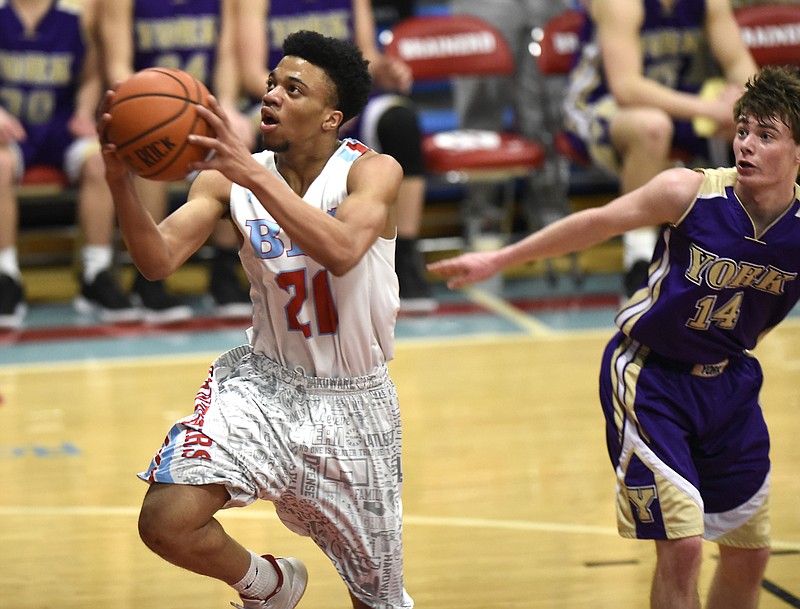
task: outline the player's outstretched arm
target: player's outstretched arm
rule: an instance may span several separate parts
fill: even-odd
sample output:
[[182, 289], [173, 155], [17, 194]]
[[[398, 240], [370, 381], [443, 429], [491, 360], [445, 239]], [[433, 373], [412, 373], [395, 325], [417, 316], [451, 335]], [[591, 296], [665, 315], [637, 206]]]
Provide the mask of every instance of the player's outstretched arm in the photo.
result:
[[678, 168], [665, 171], [640, 188], [617, 198], [602, 207], [586, 209], [569, 215], [528, 236], [524, 239], [495, 251], [465, 254], [428, 265], [429, 270], [447, 279], [449, 289], [457, 289], [484, 280], [501, 271], [518, 264], [544, 259], [580, 251], [636, 228], [677, 222], [695, 198], [703, 178], [701, 174], [688, 169]]

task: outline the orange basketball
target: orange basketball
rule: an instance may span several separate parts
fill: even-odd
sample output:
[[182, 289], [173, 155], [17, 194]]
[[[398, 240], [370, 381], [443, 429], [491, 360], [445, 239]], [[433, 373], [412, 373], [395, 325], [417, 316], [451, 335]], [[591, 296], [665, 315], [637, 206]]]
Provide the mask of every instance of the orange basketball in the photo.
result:
[[186, 177], [189, 172], [187, 164], [202, 160], [208, 155], [208, 149], [188, 144], [187, 136], [191, 134], [214, 136], [207, 122], [197, 115], [196, 104], [207, 106], [208, 90], [202, 83], [187, 73], [176, 69], [157, 67], [143, 70], [135, 74], [118, 86], [114, 100], [109, 109], [111, 119], [102, 135], [103, 141], [114, 143], [117, 147], [117, 156], [136, 174], [148, 179], [162, 181], [175, 181]]

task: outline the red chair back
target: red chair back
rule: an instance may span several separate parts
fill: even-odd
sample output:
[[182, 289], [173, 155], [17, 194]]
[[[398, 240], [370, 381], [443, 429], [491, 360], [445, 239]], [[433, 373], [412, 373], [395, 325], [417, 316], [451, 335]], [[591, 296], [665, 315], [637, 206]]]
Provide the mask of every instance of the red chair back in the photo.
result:
[[27, 186], [42, 186], [67, 187], [69, 182], [64, 172], [52, 166], [40, 165], [34, 165], [26, 169], [22, 177], [21, 184]]
[[800, 65], [800, 4], [776, 4], [745, 7], [735, 10], [735, 17], [741, 29], [744, 40], [758, 65]]
[[514, 57], [504, 37], [491, 25], [476, 17], [465, 15], [414, 16], [401, 21], [392, 29], [391, 38], [384, 50], [388, 55], [401, 59], [410, 66], [415, 80], [439, 80], [455, 76], [508, 75], [514, 72]]
[[567, 74], [572, 66], [574, 57], [579, 49], [579, 33], [585, 18], [584, 12], [576, 10], [569, 10], [558, 15], [549, 20], [540, 31], [540, 36], [537, 61], [540, 72], [547, 75], [562, 75]]

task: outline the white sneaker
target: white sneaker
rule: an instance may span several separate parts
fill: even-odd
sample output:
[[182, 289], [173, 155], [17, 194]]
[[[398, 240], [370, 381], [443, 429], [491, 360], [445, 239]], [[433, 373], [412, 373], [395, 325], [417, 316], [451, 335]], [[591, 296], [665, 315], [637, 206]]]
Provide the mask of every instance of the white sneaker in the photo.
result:
[[269, 554], [262, 556], [273, 565], [278, 573], [279, 580], [275, 590], [266, 600], [241, 598], [242, 605], [232, 602], [232, 606], [238, 609], [294, 609], [304, 594], [307, 585], [308, 575], [306, 568], [300, 560], [295, 558], [281, 558], [277, 559]]

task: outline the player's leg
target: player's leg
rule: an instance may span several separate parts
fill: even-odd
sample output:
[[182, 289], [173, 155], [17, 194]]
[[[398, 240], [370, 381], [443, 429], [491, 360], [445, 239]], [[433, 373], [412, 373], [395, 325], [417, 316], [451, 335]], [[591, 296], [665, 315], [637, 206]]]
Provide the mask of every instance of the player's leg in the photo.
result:
[[438, 304], [432, 295], [431, 289], [424, 274], [425, 263], [423, 253], [419, 247], [419, 234], [422, 220], [425, 194], [425, 179], [418, 175], [410, 175], [403, 178], [397, 198], [397, 217], [396, 268], [400, 287], [401, 309], [407, 312], [427, 313], [435, 310]]
[[26, 309], [16, 246], [18, 226], [18, 202], [16, 196], [16, 176], [18, 172], [16, 157], [9, 146], [2, 146], [0, 150], [0, 328], [10, 329], [17, 328], [23, 321]]
[[0, 250], [15, 246], [16, 242], [18, 226], [18, 208], [15, 191], [16, 187], [16, 177], [17, 173], [15, 155], [9, 146], [0, 146]]
[[720, 559], [709, 592], [706, 609], [757, 609], [763, 578], [770, 555], [770, 548], [750, 549], [719, 545]]
[[[617, 111], [610, 125], [610, 136], [614, 147], [618, 152], [620, 160], [619, 173], [620, 186], [623, 193], [629, 192], [641, 186], [670, 165], [669, 156], [672, 145], [673, 125], [671, 118], [660, 110], [652, 108], [622, 108]], [[625, 294], [629, 296], [641, 285], [646, 277], [646, 271], [656, 243], [657, 233], [655, 228], [645, 227], [628, 232], [623, 236], [623, 267], [625, 274]]]
[[437, 308], [437, 302], [432, 296], [430, 287], [424, 275], [424, 260], [418, 241], [424, 213], [426, 184], [424, 174], [425, 170], [422, 152], [422, 138], [418, 114], [409, 99], [395, 95], [385, 95], [371, 101], [364, 114], [362, 129], [366, 143], [378, 150], [394, 157], [403, 168], [404, 176], [397, 198], [397, 216], [396, 271], [398, 276], [402, 311], [427, 313]]
[[706, 536], [718, 544], [720, 556], [708, 596], [707, 607], [711, 609], [755, 609], [758, 605], [761, 585], [770, 554], [770, 516], [769, 497], [770, 481], [769, 434], [761, 403], [763, 376], [760, 365], [754, 357], [745, 355], [732, 359], [722, 375], [709, 380], [712, 384], [708, 390], [712, 401], [714, 395], [721, 395], [730, 414], [720, 420], [713, 441], [713, 458], [699, 468], [704, 481], [704, 497], [706, 505]]
[[252, 304], [248, 289], [240, 280], [241, 261], [238, 254], [240, 234], [232, 222], [228, 218], [218, 221], [210, 240], [213, 251], [209, 274], [209, 292], [216, 316], [228, 318], [250, 317], [252, 313]]
[[606, 347], [601, 366], [600, 395], [605, 417], [608, 449], [617, 478], [617, 523], [621, 536], [633, 539], [651, 539], [655, 541], [657, 561], [652, 583], [650, 604], [653, 609], [699, 609], [698, 580], [702, 555], [702, 535], [704, 531], [703, 499], [699, 491], [699, 480], [689, 443], [704, 412], [694, 403], [683, 406], [671, 398], [672, 392], [682, 399], [692, 391], [682, 389], [685, 374], [666, 364], [654, 362], [654, 355], [644, 346], [618, 333]]
[[700, 599], [698, 591], [698, 582], [702, 558], [702, 540], [698, 535], [686, 538], [673, 540], [656, 540], [657, 561], [652, 583], [650, 601], [651, 609], [700, 609]]
[[202, 575], [221, 580], [239, 592], [244, 609], [267, 607], [265, 599], [276, 598], [272, 606], [290, 609], [296, 605], [305, 590], [307, 579], [305, 567], [294, 559], [276, 559], [271, 556], [261, 557], [249, 551], [228, 535], [214, 515], [231, 498], [224, 486], [219, 484], [196, 485], [154, 483], [147, 491], [139, 517], [139, 531], [141, 539], [154, 552], [172, 564]]
[[85, 159], [82, 166], [79, 183], [79, 194], [78, 215], [86, 245], [103, 246], [110, 246], [113, 240], [114, 222], [114, 213], [113, 202], [110, 191], [104, 178], [104, 166], [99, 151], [92, 151]]
[[[350, 593], [355, 608], [380, 607], [386, 609], [409, 609], [414, 604], [404, 588], [403, 565], [401, 484], [402, 478], [402, 435], [399, 407], [395, 390], [385, 369], [353, 380], [337, 379], [336, 390], [328, 389], [327, 380], [306, 381], [305, 402], [290, 407], [297, 413], [298, 422], [293, 437], [306, 439], [294, 445], [290, 453], [296, 465], [289, 471], [287, 491], [274, 501], [277, 515], [290, 530], [310, 537], [332, 562]], [[318, 421], [337, 421], [320, 435]], [[279, 386], [271, 388], [279, 400], [284, 394]], [[287, 388], [294, 388], [301, 379], [297, 378]]]
[[619, 108], [610, 123], [610, 134], [611, 140], [621, 159], [620, 174], [619, 174], [622, 192], [629, 192], [648, 182], [654, 176], [668, 167], [674, 129], [671, 117], [658, 108]]
[[373, 609], [367, 605], [356, 597], [351, 592], [350, 595], [351, 601], [354, 609]]
[[75, 301], [75, 307], [82, 313], [95, 312], [102, 321], [115, 322], [133, 321], [139, 319], [140, 315], [120, 286], [113, 272], [115, 216], [112, 197], [105, 179], [105, 170], [98, 142], [92, 138], [83, 138], [76, 141], [68, 148], [65, 158], [65, 170], [70, 179], [78, 184], [77, 217], [84, 241], [81, 253], [82, 270], [80, 294]]
[[[164, 280], [152, 281], [147, 280], [137, 271], [131, 290], [134, 299], [143, 309], [145, 321], [158, 324], [165, 323], [173, 323], [190, 318], [192, 314], [192, 309], [167, 290]], [[146, 208], [156, 222], [161, 222], [169, 212], [169, 196], [167, 183], [135, 177], [137, 191]]]
[[[769, 435], [760, 401], [763, 374], [756, 358], [744, 356], [732, 360], [721, 380], [727, 380], [732, 384], [726, 390], [717, 392], [737, 397], [729, 407], [735, 411], [735, 417], [722, 426], [718, 446], [725, 448], [716, 452], [713, 472], [704, 495], [710, 513], [706, 516], [709, 529], [718, 524], [711, 538], [718, 544], [720, 556], [707, 601], [708, 609], [755, 609], [758, 605], [762, 581], [770, 555], [769, 477], [770, 465], [769, 452], [770, 448]], [[725, 528], [718, 523], [732, 522]]]
[[233, 584], [240, 579], [247, 570], [250, 560], [249, 552], [226, 533], [214, 515], [230, 499], [224, 485], [211, 484], [196, 486], [181, 484], [152, 483], [142, 504], [138, 525], [141, 539], [151, 550], [169, 562], [188, 570]]

